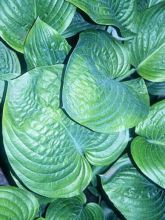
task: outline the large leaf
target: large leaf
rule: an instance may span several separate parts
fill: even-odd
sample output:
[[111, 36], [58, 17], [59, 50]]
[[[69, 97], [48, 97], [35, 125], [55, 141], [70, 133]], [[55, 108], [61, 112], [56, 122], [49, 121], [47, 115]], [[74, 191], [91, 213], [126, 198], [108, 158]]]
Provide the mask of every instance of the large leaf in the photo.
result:
[[152, 81], [157, 82], [161, 82], [165, 81], [165, 61], [164, 63], [165, 57], [165, 29], [164, 25], [165, 19], [165, 3], [162, 3], [150, 8], [146, 10], [140, 20], [141, 21], [138, 27], [138, 33], [132, 42], [130, 46], [131, 56], [131, 63], [136, 67], [139, 74], [146, 79]]
[[1, 41], [0, 44], [0, 80], [9, 80], [16, 77], [21, 74], [21, 70], [19, 61], [16, 54], [11, 50], [5, 46]]
[[56, 198], [61, 197], [70, 197], [78, 194], [83, 191], [90, 181], [92, 176], [91, 169], [89, 162], [95, 165], [104, 165], [113, 162], [122, 152], [125, 148], [129, 138], [128, 131], [123, 132], [110, 135], [102, 134], [93, 132], [77, 124], [68, 118], [59, 107], [60, 103], [60, 88], [62, 72], [63, 70], [62, 65], [37, 68], [25, 74], [9, 83], [8, 90], [3, 113], [3, 136], [5, 147], [9, 161], [17, 175], [25, 185], [33, 191], [43, 196]]
[[39, 205], [37, 200], [32, 194], [27, 191], [14, 187], [0, 186], [0, 219], [3, 220], [10, 220], [8, 219], [17, 220], [33, 220], [36, 216], [39, 210]]
[[92, 29], [100, 29], [105, 30], [106, 26], [101, 25], [97, 25], [90, 23], [84, 19], [82, 15], [78, 12], [76, 12], [71, 23], [67, 29], [61, 34], [66, 38], [71, 37], [85, 30]]
[[63, 219], [72, 220], [96, 220], [96, 219], [100, 220], [104, 220], [104, 218], [102, 210], [100, 206], [94, 203], [87, 203], [86, 205], [86, 199], [84, 194], [79, 195], [79, 196], [68, 199], [59, 199], [54, 201], [48, 208], [46, 215], [46, 220], [65, 220]]
[[165, 100], [164, 100], [155, 104], [150, 108], [150, 112], [146, 119], [142, 122], [136, 127], [136, 133], [141, 136], [135, 138], [132, 143], [131, 149], [133, 157], [136, 163], [142, 171], [145, 174], [156, 183], [165, 188]]
[[118, 27], [119, 28], [125, 28], [130, 30], [133, 31], [135, 30], [135, 23], [137, 14], [136, 1], [134, 0], [122, 0], [124, 1], [118, 0], [80, 0], [66, 0], [72, 3], [79, 8], [85, 12], [97, 23], [105, 25], [114, 25]]
[[105, 174], [101, 176], [101, 179], [104, 191], [105, 191], [109, 198], [124, 216], [127, 220], [143, 220], [141, 219], [150, 220], [162, 220], [165, 212], [165, 192], [160, 188], [141, 175], [131, 163], [128, 157], [124, 155], [124, 156], [119, 159]]
[[64, 81], [63, 96], [63, 107], [73, 119], [83, 125], [88, 127], [94, 131], [108, 133], [116, 132], [133, 127], [146, 117], [148, 113], [148, 93], [144, 82], [142, 79], [138, 79], [122, 82], [121, 80], [131, 74], [130, 73], [129, 57], [127, 51], [122, 43], [115, 40], [107, 33], [102, 31], [89, 31], [81, 34], [80, 39], [67, 65]]
[[68, 53], [69, 53], [70, 47], [66, 40], [56, 31], [51, 27], [42, 21], [38, 18], [27, 37], [25, 44], [24, 50], [25, 58], [27, 62], [29, 69], [36, 67], [50, 65], [58, 64], [59, 63], [63, 63]]
[[15, 49], [23, 53], [23, 48], [24, 42], [28, 33], [32, 26], [38, 16], [44, 21], [55, 29], [60, 33], [64, 31], [69, 25], [74, 15], [75, 10], [74, 6], [73, 6], [64, 0], [23, 0], [25, 1], [19, 0], [0, 0], [0, 36], [10, 45]]

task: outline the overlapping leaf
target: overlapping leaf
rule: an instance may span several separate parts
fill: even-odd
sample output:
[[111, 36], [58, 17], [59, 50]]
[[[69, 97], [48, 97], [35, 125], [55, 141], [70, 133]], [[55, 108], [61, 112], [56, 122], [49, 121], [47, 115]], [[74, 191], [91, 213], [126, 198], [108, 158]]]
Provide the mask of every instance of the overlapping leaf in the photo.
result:
[[76, 12], [71, 23], [67, 29], [61, 34], [66, 38], [71, 37], [78, 33], [79, 33], [85, 30], [92, 29], [100, 29], [105, 30], [105, 28], [106, 26], [101, 25], [97, 25], [90, 23], [84, 19], [82, 15], [78, 12]]
[[79, 195], [79, 196], [68, 199], [59, 199], [54, 201], [48, 208], [46, 215], [46, 220], [61, 220], [65, 219], [70, 220], [96, 220], [96, 219], [100, 220], [104, 220], [104, 218], [102, 210], [100, 206], [94, 203], [87, 203], [86, 205], [86, 199], [84, 194]]
[[146, 10], [141, 17], [139, 26], [138, 27], [138, 33], [132, 42], [131, 47], [130, 45], [131, 57], [131, 63], [136, 67], [139, 74], [146, 79], [152, 81], [157, 82], [161, 82], [165, 81], [165, 61], [164, 63], [165, 57], [165, 29], [164, 25], [165, 19], [165, 3], [161, 3], [151, 8]]
[[147, 82], [147, 87], [148, 91], [151, 95], [165, 97], [165, 82], [154, 83], [152, 82]]
[[93, 132], [75, 123], [68, 118], [59, 107], [60, 103], [59, 97], [62, 72], [62, 65], [37, 68], [10, 82], [8, 89], [3, 116], [3, 133], [5, 148], [10, 162], [16, 174], [20, 177], [22, 182], [33, 191], [43, 196], [56, 198], [61, 197], [68, 197], [76, 195], [83, 191], [89, 183], [91, 179], [91, 169], [89, 162], [95, 165], [102, 165], [111, 163], [119, 156], [126, 146], [129, 138], [128, 131], [124, 131], [120, 133], [116, 133], [111, 135], [102, 134]]
[[124, 1], [116, 0], [89, 0], [91, 1], [85, 0], [80, 0], [82, 1], [76, 0], [66, 0], [71, 3], [72, 3], [79, 8], [85, 12], [97, 23], [105, 25], [114, 25], [118, 27], [119, 28], [125, 28], [129, 30], [134, 31], [136, 30], [136, 20], [137, 12], [136, 1], [134, 0], [122, 0]]
[[60, 63], [62, 64], [64, 61], [68, 53], [69, 53], [70, 47], [66, 40], [56, 31], [51, 27], [42, 21], [38, 18], [27, 37], [25, 44], [24, 50], [25, 58], [27, 62], [29, 69], [33, 69], [32, 68], [41, 66], [52, 65]]
[[44, 21], [59, 32], [63, 32], [69, 25], [74, 15], [75, 10], [74, 6], [73, 6], [64, 0], [23, 0], [25, 1], [19, 0], [0, 0], [0, 36], [10, 45], [15, 49], [23, 53], [23, 48], [24, 42], [28, 33], [32, 26], [38, 16]]
[[1, 41], [0, 44], [0, 80], [9, 80], [16, 77], [21, 74], [21, 70], [19, 61], [16, 54], [11, 50], [5, 46]]
[[6, 220], [10, 219], [15, 220], [33, 220], [36, 216], [39, 210], [39, 205], [37, 199], [30, 193], [21, 189], [14, 187], [0, 186], [0, 219], [2, 220]]
[[132, 147], [131, 148], [133, 157], [135, 161], [144, 174], [145, 174], [152, 180], [156, 183], [165, 188], [165, 100], [164, 100], [155, 104], [151, 107], [150, 112], [146, 119], [142, 122], [136, 127], [136, 133], [141, 136], [135, 138], [132, 143]]
[[161, 2], [164, 2], [164, 0], [137, 0], [138, 7], [141, 11], [147, 8], [149, 8]]
[[123, 156], [103, 175], [101, 177], [103, 188], [109, 198], [124, 216], [126, 219], [130, 220], [134, 219], [135, 220], [139, 220], [143, 219], [148, 220], [163, 220], [164, 218], [165, 208], [164, 203], [165, 205], [165, 192], [160, 188], [141, 175], [131, 163], [128, 157]]
[[112, 39], [108, 33], [101, 31], [89, 31], [81, 34], [80, 39], [77, 46], [72, 54], [67, 66], [64, 79], [63, 98], [63, 106], [67, 113], [76, 121], [85, 126], [86, 126], [95, 131], [109, 133], [116, 132], [133, 127], [146, 117], [149, 107], [147, 90], [144, 82], [141, 78], [123, 82], [122, 79], [131, 74], [130, 69], [128, 52], [127, 51], [122, 43]]

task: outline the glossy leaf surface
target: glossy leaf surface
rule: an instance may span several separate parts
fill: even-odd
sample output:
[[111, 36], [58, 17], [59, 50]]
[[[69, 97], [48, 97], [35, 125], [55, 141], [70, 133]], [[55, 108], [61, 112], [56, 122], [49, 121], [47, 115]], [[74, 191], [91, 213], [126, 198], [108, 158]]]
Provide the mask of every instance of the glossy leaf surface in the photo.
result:
[[89, 31], [81, 34], [80, 39], [68, 62], [64, 79], [63, 96], [63, 107], [70, 116], [73, 119], [83, 125], [97, 132], [109, 133], [121, 131], [135, 126], [136, 125], [147, 116], [149, 108], [149, 103], [147, 90], [144, 81], [140, 78], [124, 82], [121, 80], [131, 74], [129, 62], [129, 56], [127, 51], [123, 44], [112, 38], [108, 33], [101, 31]]
[[165, 155], [165, 100], [164, 100], [155, 104], [150, 108], [150, 112], [146, 119], [142, 122], [136, 127], [136, 133], [141, 136], [135, 138], [132, 143], [131, 152], [132, 150], [132, 155], [136, 163], [143, 173], [149, 177], [149, 178], [162, 187], [165, 188], [165, 159], [164, 161]]
[[46, 215], [46, 220], [61, 220], [65, 219], [70, 220], [94, 220], [98, 219], [100, 220], [104, 220], [104, 218], [102, 210], [100, 206], [95, 203], [87, 203], [86, 205], [86, 199], [84, 194], [79, 195], [79, 196], [68, 199], [59, 199], [54, 201], [48, 208]]
[[120, 155], [127, 145], [129, 138], [128, 130], [120, 133], [109, 135], [93, 132], [77, 124], [68, 118], [59, 107], [60, 103], [60, 90], [63, 65], [56, 65], [54, 66], [37, 68], [10, 82], [8, 89], [3, 116], [3, 135], [6, 152], [10, 162], [15, 172], [24, 184], [33, 191], [41, 195], [54, 198], [65, 197], [70, 197], [79, 194], [90, 182], [92, 174], [89, 162], [95, 165], [102, 165], [111, 163]]
[[15, 187], [5, 186], [0, 186], [0, 219], [2, 220], [6, 220], [10, 219], [15, 220], [33, 220], [36, 216], [39, 210], [39, 205], [37, 200], [32, 194], [27, 191]]
[[165, 209], [165, 192], [159, 187], [152, 183], [139, 173], [136, 169], [131, 163], [131, 162], [127, 156], [123, 156], [103, 175], [101, 177], [103, 188], [106, 193], [111, 201], [113, 202], [116, 207], [123, 215], [126, 219], [130, 220], [134, 219], [135, 220], [139, 220], [143, 219], [150, 220], [159, 220], [159, 219], [163, 220]]

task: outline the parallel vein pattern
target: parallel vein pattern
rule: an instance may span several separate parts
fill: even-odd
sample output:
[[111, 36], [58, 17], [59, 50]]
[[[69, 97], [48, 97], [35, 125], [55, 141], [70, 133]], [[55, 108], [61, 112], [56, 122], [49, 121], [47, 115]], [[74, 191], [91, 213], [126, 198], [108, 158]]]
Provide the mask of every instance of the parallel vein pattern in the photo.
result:
[[0, 80], [9, 80], [15, 78], [21, 74], [21, 69], [19, 61], [17, 56], [13, 51], [8, 48], [1, 42], [0, 43]]
[[123, 44], [111, 38], [108, 33], [101, 31], [89, 31], [81, 34], [80, 39], [77, 46], [73, 52], [67, 65], [64, 81], [63, 94], [63, 107], [74, 120], [85, 126], [86, 126], [95, 131], [109, 133], [121, 131], [136, 126], [148, 113], [149, 103], [147, 89], [143, 80], [141, 79], [132, 80], [124, 82], [119, 82], [130, 74], [130, 69], [128, 53]]
[[165, 159], [164, 161], [165, 155], [165, 101], [160, 101], [152, 106], [150, 109], [150, 112], [147, 118], [136, 127], [136, 133], [140, 135], [141, 136], [137, 137], [133, 140], [131, 148], [133, 157], [135, 161], [144, 174], [148, 176], [149, 178], [162, 187], [165, 188]]
[[65, 219], [70, 220], [94, 220], [98, 219], [99, 220], [103, 220], [104, 218], [102, 210], [100, 206], [94, 203], [87, 203], [86, 205], [86, 198], [84, 194], [79, 195], [79, 196], [68, 199], [58, 199], [53, 202], [48, 208], [46, 215], [46, 219], [53, 220], [61, 220]]
[[0, 219], [2, 220], [6, 220], [10, 219], [15, 220], [32, 220], [35, 218], [38, 213], [39, 209], [39, 205], [37, 199], [30, 193], [21, 189], [14, 187], [4, 187], [0, 186]]
[[128, 131], [123, 132], [110, 135], [102, 134], [93, 132], [77, 124], [68, 118], [59, 107], [60, 103], [59, 99], [61, 82], [61, 77], [63, 69], [62, 65], [37, 68], [10, 82], [6, 99], [3, 116], [3, 131], [4, 143], [8, 158], [17, 176], [21, 177], [22, 182], [31, 190], [43, 196], [55, 198], [70, 197], [76, 195], [83, 191], [90, 182], [92, 173], [89, 162], [95, 165], [109, 164], [115, 160], [122, 152], [125, 148], [129, 139]]
[[143, 219], [150, 220], [163, 220], [164, 218], [165, 208], [164, 203], [165, 205], [165, 192], [159, 187], [152, 183], [139, 173], [136, 169], [131, 163], [128, 157], [124, 155], [103, 175], [101, 177], [103, 188], [109, 198], [124, 216], [126, 219], [130, 220], [134, 219], [135, 220], [139, 220]]
[[0, 36], [10, 45], [16, 50], [23, 53], [23, 48], [24, 42], [28, 33], [29, 32], [38, 16], [44, 21], [57, 31], [61, 33], [68, 27], [74, 15], [75, 11], [75, 7], [69, 3], [63, 0], [23, 0], [25, 1], [19, 0], [0, 0]]

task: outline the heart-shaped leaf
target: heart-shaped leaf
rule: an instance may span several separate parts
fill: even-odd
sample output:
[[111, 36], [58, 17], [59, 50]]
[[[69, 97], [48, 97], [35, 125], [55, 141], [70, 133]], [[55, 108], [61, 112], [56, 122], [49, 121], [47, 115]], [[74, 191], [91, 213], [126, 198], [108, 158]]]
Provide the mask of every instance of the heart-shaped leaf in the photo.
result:
[[24, 184], [33, 191], [43, 196], [55, 198], [70, 197], [78, 194], [83, 191], [90, 181], [92, 176], [91, 168], [89, 162], [95, 165], [102, 165], [109, 164], [115, 160], [122, 152], [125, 148], [129, 139], [128, 131], [109, 135], [93, 132], [77, 124], [68, 118], [60, 108], [60, 90], [63, 65], [57, 65], [55, 66], [43, 67], [35, 69], [10, 82], [8, 88], [3, 115], [3, 136], [6, 152], [10, 162], [15, 172]]
[[23, 48], [24, 42], [28, 33], [33, 25], [33, 24], [38, 16], [45, 22], [57, 31], [61, 33], [68, 27], [74, 15], [75, 11], [75, 7], [70, 4], [64, 0], [23, 0], [25, 1], [19, 0], [0, 0], [0, 36], [10, 45], [15, 49], [23, 53]]
[[101, 176], [102, 185], [104, 190], [110, 199], [121, 213], [123, 214], [126, 219], [131, 220], [143, 220], [141, 219], [150, 220], [163, 220], [164, 215], [165, 211], [165, 192], [160, 188], [141, 175], [131, 163], [128, 157], [124, 155], [124, 156], [119, 159], [105, 174]]
[[71, 23], [67, 29], [61, 34], [66, 38], [68, 38], [73, 36], [85, 30], [92, 29], [100, 29], [105, 30], [106, 26], [101, 25], [97, 25], [90, 23], [84, 19], [82, 15], [78, 12], [76, 12]]
[[24, 50], [25, 58], [27, 62], [29, 69], [33, 69], [32, 68], [41, 66], [52, 65], [60, 63], [62, 64], [64, 61], [71, 47], [69, 45], [65, 39], [56, 31], [54, 29], [38, 18], [27, 37], [25, 44]]
[[134, 31], [135, 29], [135, 22], [137, 14], [136, 0], [105, 0], [89, 0], [91, 1], [85, 0], [80, 0], [82, 1], [76, 0], [66, 0], [69, 2], [73, 4], [77, 7], [84, 11], [86, 13], [97, 23], [105, 25], [114, 25], [118, 27], [119, 28], [125, 28], [129, 30]]
[[132, 41], [130, 45], [131, 57], [131, 63], [136, 67], [139, 74], [146, 79], [152, 81], [157, 82], [161, 82], [165, 81], [165, 64], [164, 59], [165, 61], [165, 29], [164, 25], [165, 19], [165, 3], [162, 3], [150, 8], [145, 11], [141, 17], [139, 26], [138, 27], [138, 31], [136, 36]]
[[81, 34], [80, 39], [67, 65], [64, 81], [63, 96], [63, 106], [66, 111], [74, 120], [87, 127], [95, 131], [100, 132], [109, 133], [121, 131], [135, 126], [136, 125], [147, 116], [149, 109], [149, 105], [147, 89], [143, 80], [141, 79], [137, 79], [123, 82], [122, 79], [131, 74], [130, 69], [128, 52], [123, 44], [112, 38], [107, 32], [99, 31], [89, 31]]
[[142, 122], [136, 127], [136, 133], [141, 136], [135, 138], [132, 143], [131, 147], [132, 155], [136, 163], [143, 173], [156, 183], [165, 188], [165, 100], [164, 100], [155, 104], [150, 108], [150, 112], [146, 119]]
[[65, 219], [70, 220], [96, 220], [96, 219], [100, 220], [104, 220], [104, 218], [102, 210], [100, 206], [95, 203], [87, 203], [86, 205], [86, 198], [84, 194], [80, 194], [82, 195], [68, 199], [58, 199], [53, 202], [48, 208], [46, 215], [46, 220], [61, 220]]
[[0, 219], [2, 220], [6, 220], [10, 219], [15, 220], [33, 220], [36, 216], [39, 210], [39, 205], [37, 200], [30, 192], [14, 187], [4, 186], [0, 186]]
[[1, 41], [0, 44], [0, 80], [9, 80], [15, 78], [21, 74], [21, 70], [19, 61], [16, 54], [11, 50], [5, 46]]

